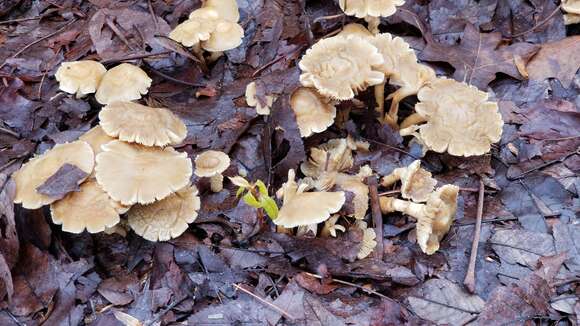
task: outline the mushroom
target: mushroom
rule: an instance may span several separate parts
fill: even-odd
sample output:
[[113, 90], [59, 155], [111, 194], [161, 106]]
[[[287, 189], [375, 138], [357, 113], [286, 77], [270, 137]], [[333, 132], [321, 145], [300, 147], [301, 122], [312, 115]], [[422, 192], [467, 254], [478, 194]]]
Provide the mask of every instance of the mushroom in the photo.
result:
[[335, 36], [318, 42], [308, 49], [299, 64], [301, 70], [300, 81], [303, 86], [316, 88], [321, 95], [334, 99], [343, 100], [352, 99], [358, 92], [365, 89], [369, 86], [377, 85], [384, 81], [384, 75], [373, 68], [382, 64], [383, 59], [374, 46], [362, 38], [353, 36], [348, 37], [342, 36]]
[[163, 199], [172, 193], [184, 187], [189, 183], [192, 172], [192, 164], [186, 153], [180, 153], [170, 147], [163, 148], [155, 147], [148, 147], [136, 144], [131, 144], [116, 140], [102, 146], [103, 151], [96, 158], [96, 179], [100, 186], [115, 200], [120, 202], [124, 205], [147, 204]]
[[207, 150], [196, 157], [195, 162], [196, 167], [195, 174], [200, 177], [209, 177], [210, 179], [211, 190], [214, 192], [220, 192], [223, 188], [223, 177], [222, 173], [229, 167], [231, 161], [228, 155], [220, 151], [211, 150]]
[[120, 221], [119, 214], [117, 210], [118, 204], [110, 198], [108, 194], [99, 186], [95, 179], [90, 179], [81, 185], [80, 191], [67, 194], [64, 198], [51, 204], [50, 208], [53, 222], [62, 226], [62, 231], [73, 233], [82, 233], [85, 229], [90, 233], [96, 233], [104, 231], [108, 227], [113, 227]]
[[162, 147], [170, 144], [175, 145], [181, 143], [187, 135], [187, 129], [185, 125], [177, 116], [167, 109], [161, 108], [153, 108], [136, 103], [126, 102], [115, 102], [104, 107], [99, 114], [100, 124], [104, 132], [108, 135], [123, 141], [137, 143], [149, 146], [158, 146]]
[[219, 21], [219, 13], [213, 8], [202, 8], [192, 12], [189, 17], [189, 19], [182, 23], [172, 30], [168, 36], [171, 39], [182, 44], [187, 47], [193, 47], [197, 45], [202, 41], [205, 41], [209, 39], [211, 35], [215, 30]]
[[100, 83], [103, 76], [107, 70], [101, 63], [89, 60], [81, 60], [83, 61], [63, 62], [57, 70], [55, 75], [56, 79], [59, 83], [59, 89], [70, 94], [75, 94], [79, 98], [96, 91]]
[[306, 185], [297, 185], [295, 181], [295, 173], [293, 169], [288, 170], [288, 180], [283, 186], [279, 194], [283, 195], [283, 204], [280, 210], [277, 218], [273, 220], [274, 224], [287, 228], [303, 225], [317, 224], [325, 221], [333, 214], [339, 211], [342, 207], [345, 201], [345, 196], [344, 192], [304, 192]]
[[563, 0], [562, 3], [562, 8], [565, 12], [564, 17], [564, 21], [566, 25], [568, 25], [580, 23], [580, 1], [578, 0]]
[[331, 102], [331, 101], [318, 94], [315, 89], [310, 88], [300, 87], [292, 93], [290, 100], [290, 105], [296, 116], [296, 120], [300, 131], [301, 137], [307, 137], [315, 133], [319, 133], [324, 131], [333, 124], [336, 116], [336, 108]]
[[92, 172], [94, 165], [94, 154], [89, 144], [83, 141], [77, 141], [69, 143], [58, 144], [43, 154], [32, 159], [24, 165], [12, 175], [16, 185], [16, 191], [14, 203], [20, 204], [27, 209], [37, 209], [45, 205], [53, 203], [58, 198], [54, 198], [38, 193], [37, 188], [42, 185], [61, 168], [64, 164], [70, 164], [85, 172], [88, 176]]
[[128, 223], [135, 233], [150, 241], [166, 241], [179, 236], [187, 230], [189, 224], [193, 222], [197, 217], [201, 202], [199, 197], [197, 188], [194, 186], [187, 186], [162, 200], [146, 205], [136, 205], [132, 207], [128, 214]]
[[391, 212], [398, 211], [413, 217], [417, 220], [417, 241], [423, 252], [430, 255], [436, 252], [439, 248], [439, 242], [449, 230], [455, 216], [457, 208], [457, 200], [459, 187], [452, 185], [444, 185], [431, 194], [425, 204], [420, 204], [389, 197], [380, 197], [380, 206], [383, 213], [386, 214]]
[[201, 42], [201, 47], [205, 50], [211, 52], [221, 52], [233, 49], [239, 46], [242, 42], [244, 35], [244, 29], [238, 24], [234, 22], [226, 21], [219, 21], [215, 29], [211, 34], [208, 40]]
[[142, 95], [146, 94], [152, 82], [152, 79], [148, 77], [145, 71], [138, 67], [127, 63], [123, 63], [111, 69], [105, 73], [97, 90], [95, 97], [98, 102], [105, 105], [110, 104], [117, 101], [126, 102], [140, 99]]
[[323, 227], [321, 231], [321, 237], [337, 237], [337, 231], [346, 232], [346, 228], [342, 225], [338, 224], [337, 223], [340, 217], [339, 213], [338, 214], [332, 215], [329, 219], [325, 221]]
[[374, 229], [368, 227], [366, 222], [361, 220], [356, 220], [355, 227], [359, 228], [363, 233], [363, 237], [361, 243], [361, 247], [357, 255], [357, 259], [363, 259], [369, 256], [373, 252], [377, 245], [376, 237], [376, 233]]
[[396, 11], [396, 7], [404, 4], [406, 2], [403, 0], [339, 0], [339, 6], [347, 15], [354, 16], [358, 18], [364, 18], [368, 16], [375, 17], [387, 17], [393, 15]]
[[205, 0], [203, 4], [203, 8], [213, 8], [219, 13], [219, 17], [228, 21], [233, 22], [238, 22], [240, 18], [238, 6], [236, 0]]
[[438, 181], [431, 177], [431, 173], [425, 170], [420, 167], [421, 162], [420, 160], [416, 160], [407, 167], [395, 169], [392, 173], [384, 177], [381, 182], [381, 186], [388, 187], [400, 180], [401, 182], [401, 194], [403, 198], [410, 199], [415, 202], [425, 202], [433, 191]]
[[114, 138], [106, 134], [101, 127], [102, 126], [97, 125], [79, 137], [79, 140], [87, 142], [91, 147], [95, 156], [102, 151], [101, 146], [114, 140]]
[[339, 34], [336, 35], [343, 36], [356, 36], [360, 37], [364, 39], [369, 39], [369, 40], [373, 38], [374, 34], [370, 32], [367, 28], [360, 24], [356, 23], [352, 23], [345, 25]]
[[401, 130], [400, 134], [404, 136], [412, 135], [416, 137], [425, 145], [426, 149], [442, 153], [446, 151], [451, 155], [462, 156], [482, 155], [490, 151], [491, 144], [499, 141], [502, 133], [503, 121], [499, 111], [497, 103], [488, 101], [488, 94], [472, 86], [449, 79], [438, 79], [421, 90], [418, 95], [420, 101], [415, 107], [417, 113], [412, 115], [413, 119], [418, 118], [426, 123], [419, 126], [413, 125]]
[[304, 175], [315, 178], [319, 177], [322, 173], [335, 171], [338, 172], [344, 171], [350, 169], [354, 163], [352, 152], [357, 147], [348, 139], [333, 139], [315, 148], [311, 148], [309, 157], [307, 161], [301, 164], [301, 170]]
[[263, 106], [258, 99], [257, 94], [257, 86], [255, 82], [250, 82], [246, 87], [245, 96], [248, 106], [255, 107], [256, 111], [259, 115], [270, 115], [270, 110], [275, 100], [275, 96], [267, 95], [265, 96], [266, 102]]

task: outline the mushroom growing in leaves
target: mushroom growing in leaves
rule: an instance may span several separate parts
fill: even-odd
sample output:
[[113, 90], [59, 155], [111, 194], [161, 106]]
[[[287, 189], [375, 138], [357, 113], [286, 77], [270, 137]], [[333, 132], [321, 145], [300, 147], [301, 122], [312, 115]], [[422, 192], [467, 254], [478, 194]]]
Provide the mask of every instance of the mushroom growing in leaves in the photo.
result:
[[100, 124], [105, 133], [122, 141], [138, 143], [148, 146], [158, 146], [175, 145], [181, 143], [187, 135], [187, 129], [184, 123], [175, 115], [169, 110], [162, 108], [152, 108], [140, 104], [128, 102], [115, 102], [104, 107], [99, 114]]
[[219, 21], [219, 15], [216, 9], [210, 8], [202, 8], [193, 12], [186, 21], [180, 24], [170, 32], [169, 37], [171, 39], [182, 44], [187, 47], [193, 47], [197, 45], [202, 41], [208, 40], [215, 29]]
[[296, 120], [300, 131], [301, 137], [307, 137], [315, 133], [319, 133], [324, 131], [333, 124], [336, 116], [336, 108], [329, 100], [317, 93], [315, 89], [310, 88], [300, 87], [293, 92], [290, 99], [290, 105], [296, 116]]
[[188, 186], [161, 200], [147, 205], [136, 205], [132, 207], [128, 214], [128, 224], [137, 234], [150, 241], [166, 241], [179, 236], [187, 230], [189, 224], [193, 222], [197, 217], [201, 202], [199, 197], [197, 188], [194, 186]]
[[124, 205], [141, 204], [148, 204], [163, 199], [178, 190], [184, 187], [189, 183], [192, 172], [192, 164], [186, 153], [180, 153], [170, 147], [163, 148], [155, 147], [148, 147], [136, 144], [131, 144], [116, 140], [102, 146], [103, 151], [96, 158], [96, 178], [99, 184], [113, 199], [120, 202]]
[[238, 22], [240, 18], [238, 5], [236, 0], [205, 0], [203, 4], [203, 8], [212, 8], [216, 10], [219, 14], [220, 18], [232, 22]]
[[400, 131], [403, 136], [412, 135], [416, 137], [425, 145], [426, 149], [441, 153], [447, 151], [450, 155], [463, 156], [483, 155], [491, 150], [491, 144], [499, 141], [502, 133], [503, 121], [496, 102], [488, 101], [488, 94], [472, 86], [449, 79], [438, 79], [428, 86], [420, 90], [418, 96], [420, 101], [415, 107], [417, 113], [407, 118], [416, 123], [426, 122], [426, 124], [406, 126], [409, 124], [405, 121], [401, 124], [406, 127]]
[[287, 228], [290, 228], [303, 225], [308, 225], [320, 223], [325, 221], [333, 214], [339, 211], [345, 203], [345, 196], [344, 192], [305, 192], [306, 184], [298, 185], [295, 180], [295, 172], [291, 168], [288, 172], [288, 180], [282, 187], [279, 193], [283, 198], [283, 204], [280, 210], [277, 218], [273, 220], [274, 224]]
[[431, 173], [425, 170], [420, 167], [421, 162], [420, 160], [416, 160], [407, 167], [395, 169], [392, 173], [384, 177], [381, 182], [381, 186], [388, 187], [400, 180], [401, 182], [401, 194], [403, 198], [410, 199], [415, 202], [425, 202], [433, 191], [437, 181], [431, 177]]
[[223, 188], [223, 177], [222, 173], [229, 167], [231, 161], [228, 155], [220, 151], [207, 150], [196, 157], [195, 162], [196, 167], [195, 174], [200, 177], [209, 177], [210, 179], [211, 190], [214, 192], [220, 192]]
[[93, 171], [94, 163], [94, 153], [89, 144], [83, 141], [76, 141], [70, 143], [58, 144], [54, 147], [43, 154], [33, 158], [12, 175], [16, 185], [16, 192], [14, 202], [22, 204], [23, 207], [29, 209], [36, 209], [48, 204], [50, 204], [59, 199], [50, 197], [37, 192], [37, 188], [41, 186], [65, 164], [70, 164], [86, 173], [87, 177]]
[[80, 233], [86, 230], [91, 233], [103, 232], [107, 227], [113, 227], [120, 221], [118, 209], [118, 203], [112, 200], [109, 196], [98, 184], [95, 179], [90, 179], [81, 185], [79, 192], [71, 192], [62, 199], [51, 204], [50, 208], [53, 222], [62, 226], [62, 230], [66, 232], [76, 233]]
[[304, 87], [314, 87], [324, 96], [339, 100], [348, 100], [354, 98], [355, 94], [371, 86], [384, 82], [384, 74], [373, 69], [383, 63], [383, 59], [374, 46], [364, 39], [357, 37], [334, 36], [318, 42], [308, 49], [299, 64], [301, 70], [300, 81]]
[[431, 194], [425, 204], [420, 204], [389, 197], [380, 197], [380, 204], [383, 214], [398, 211], [413, 217], [417, 220], [417, 241], [423, 252], [430, 255], [436, 252], [439, 248], [440, 241], [449, 230], [455, 216], [457, 208], [457, 200], [459, 187], [452, 185], [444, 185]]
[[238, 24], [234, 22], [226, 21], [220, 21], [216, 26], [214, 31], [211, 34], [208, 40], [201, 42], [201, 47], [205, 50], [211, 52], [221, 52], [233, 49], [241, 45], [244, 35], [244, 31], [242, 27]]
[[55, 76], [61, 90], [70, 94], [76, 94], [77, 97], [82, 97], [88, 94], [94, 93], [97, 89], [103, 77], [107, 71], [105, 67], [100, 63], [96, 61], [86, 60], [81, 61], [67, 62], [62, 63], [56, 72]]
[[397, 7], [402, 5], [406, 2], [403, 0], [339, 0], [339, 6], [347, 15], [354, 16], [358, 18], [364, 18], [368, 16], [375, 17], [387, 17], [393, 15], [396, 11]]
[[102, 79], [95, 96], [96, 100], [100, 103], [105, 105], [118, 101], [127, 102], [140, 99], [142, 95], [147, 94], [149, 87], [151, 86], [152, 80], [142, 69], [134, 65], [126, 63], [122, 63], [106, 72]]
[[97, 125], [79, 137], [79, 140], [87, 142], [91, 147], [93, 151], [95, 156], [102, 151], [101, 146], [114, 140], [114, 138], [106, 134], [101, 127], [102, 126]]
[[256, 112], [260, 115], [270, 115], [270, 110], [275, 100], [275, 97], [271, 95], [265, 95], [266, 102], [262, 104], [259, 100], [257, 96], [257, 85], [255, 82], [251, 82], [246, 86], [245, 97], [247, 105], [256, 108]]
[[361, 220], [356, 220], [355, 227], [359, 228], [363, 233], [363, 237], [361, 243], [361, 247], [357, 255], [357, 259], [363, 259], [369, 256], [373, 251], [377, 245], [376, 237], [376, 233], [374, 229], [368, 227], [366, 222]]

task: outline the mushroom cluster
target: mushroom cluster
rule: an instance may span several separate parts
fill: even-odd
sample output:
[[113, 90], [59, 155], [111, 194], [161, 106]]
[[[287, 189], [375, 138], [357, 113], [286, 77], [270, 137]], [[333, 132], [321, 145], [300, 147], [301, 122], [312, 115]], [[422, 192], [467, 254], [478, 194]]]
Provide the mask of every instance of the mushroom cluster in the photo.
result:
[[[17, 189], [14, 201], [29, 209], [37, 209], [44, 205], [50, 205], [53, 222], [61, 225], [64, 232], [80, 233], [86, 230], [91, 233], [101, 232], [114, 227], [121, 221], [120, 215], [127, 213], [127, 224], [139, 235], [150, 241], [164, 241], [179, 236], [196, 217], [200, 202], [196, 187], [191, 185], [192, 163], [186, 154], [177, 151], [170, 146], [180, 144], [188, 134], [185, 124], [168, 109], [150, 107], [127, 101], [117, 101], [112, 99], [135, 99], [140, 90], [124, 98], [115, 88], [138, 90], [144, 87], [137, 67], [121, 65], [106, 72], [97, 86], [97, 98], [100, 90], [111, 102], [99, 112], [99, 124], [81, 136], [77, 141], [59, 145], [26, 163], [13, 176]], [[119, 84], [114, 88], [106, 83], [109, 74], [119, 77], [120, 69], [125, 69], [123, 88]], [[81, 79], [77, 90], [84, 94], [89, 88]], [[63, 182], [67, 185], [66, 192], [53, 194], [53, 188], [63, 188]], [[67, 71], [66, 75], [65, 79], [75, 75]], [[73, 85], [67, 81], [65, 85]], [[71, 87], [70, 92], [76, 91]]]
[[123, 63], [109, 70], [108, 70], [99, 62], [88, 60], [81, 61], [67, 62], [62, 63], [55, 75], [58, 82], [60, 90], [70, 94], [75, 94], [80, 98], [92, 93], [96, 92], [95, 97], [100, 104], [106, 105], [115, 102], [131, 101], [140, 99], [142, 95], [147, 94], [149, 88], [153, 80], [140, 68], [131, 64]]
[[566, 25], [576, 24], [580, 23], [580, 0], [563, 0], [562, 3], [562, 9], [565, 13], [564, 16], [564, 20]]
[[395, 169], [391, 174], [382, 178], [381, 186], [388, 187], [400, 181], [401, 185], [401, 197], [410, 200], [404, 200], [393, 197], [380, 197], [380, 205], [382, 213], [386, 214], [398, 211], [417, 219], [416, 234], [417, 242], [424, 253], [431, 255], [438, 250], [442, 239], [449, 230], [455, 217], [457, 207], [458, 187], [453, 185], [445, 185], [435, 189], [437, 181], [431, 177], [431, 173], [420, 167], [420, 161], [417, 160], [407, 167]]
[[220, 55], [224, 51], [234, 49], [240, 45], [244, 36], [244, 30], [238, 23], [240, 17], [238, 6], [235, 0], [205, 0], [202, 7], [192, 12], [189, 16], [188, 20], [180, 24], [170, 32], [169, 38], [187, 47], [191, 47], [200, 56], [202, 49]]

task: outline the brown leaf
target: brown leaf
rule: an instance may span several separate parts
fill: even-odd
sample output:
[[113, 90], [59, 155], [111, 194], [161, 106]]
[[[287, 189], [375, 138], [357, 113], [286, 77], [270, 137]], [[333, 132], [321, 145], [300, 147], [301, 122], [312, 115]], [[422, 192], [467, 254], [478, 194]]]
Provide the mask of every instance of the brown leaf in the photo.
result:
[[322, 294], [322, 295], [330, 293], [339, 287], [333, 284], [324, 284], [318, 279], [308, 274], [304, 273], [298, 273], [293, 279], [302, 287], [306, 289], [311, 292], [318, 294]]
[[576, 35], [551, 43], [543, 44], [536, 56], [530, 61], [527, 67], [531, 80], [535, 80], [542, 81], [548, 78], [558, 78], [565, 88], [570, 87], [578, 69], [580, 68], [580, 56], [577, 54], [580, 53], [580, 35]]
[[442, 62], [447, 62], [455, 68], [454, 78], [459, 81], [463, 81], [480, 88], [485, 89], [490, 82], [495, 79], [497, 73], [504, 73], [514, 78], [521, 79], [522, 77], [517, 68], [514, 56], [517, 55], [526, 63], [538, 49], [537, 46], [527, 43], [517, 43], [507, 46], [501, 46], [501, 33], [480, 33], [472, 24], [467, 24], [462, 38], [460, 44], [449, 46], [434, 42], [430, 42], [420, 54], [420, 58], [425, 61]]
[[57, 199], [61, 199], [70, 192], [79, 191], [79, 186], [86, 178], [88, 174], [74, 165], [66, 163], [42, 184], [38, 187], [36, 189], [38, 193]]

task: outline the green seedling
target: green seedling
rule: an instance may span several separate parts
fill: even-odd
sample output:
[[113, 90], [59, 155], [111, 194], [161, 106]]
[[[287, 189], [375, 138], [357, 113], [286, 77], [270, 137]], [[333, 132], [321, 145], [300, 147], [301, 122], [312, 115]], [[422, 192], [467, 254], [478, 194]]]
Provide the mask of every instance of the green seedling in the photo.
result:
[[236, 196], [241, 199], [250, 206], [258, 209], [262, 208], [272, 220], [276, 219], [278, 215], [279, 209], [274, 199], [269, 196], [267, 187], [261, 180], [251, 183], [241, 176], [235, 176], [237, 177], [230, 178], [231, 182], [239, 187]]

